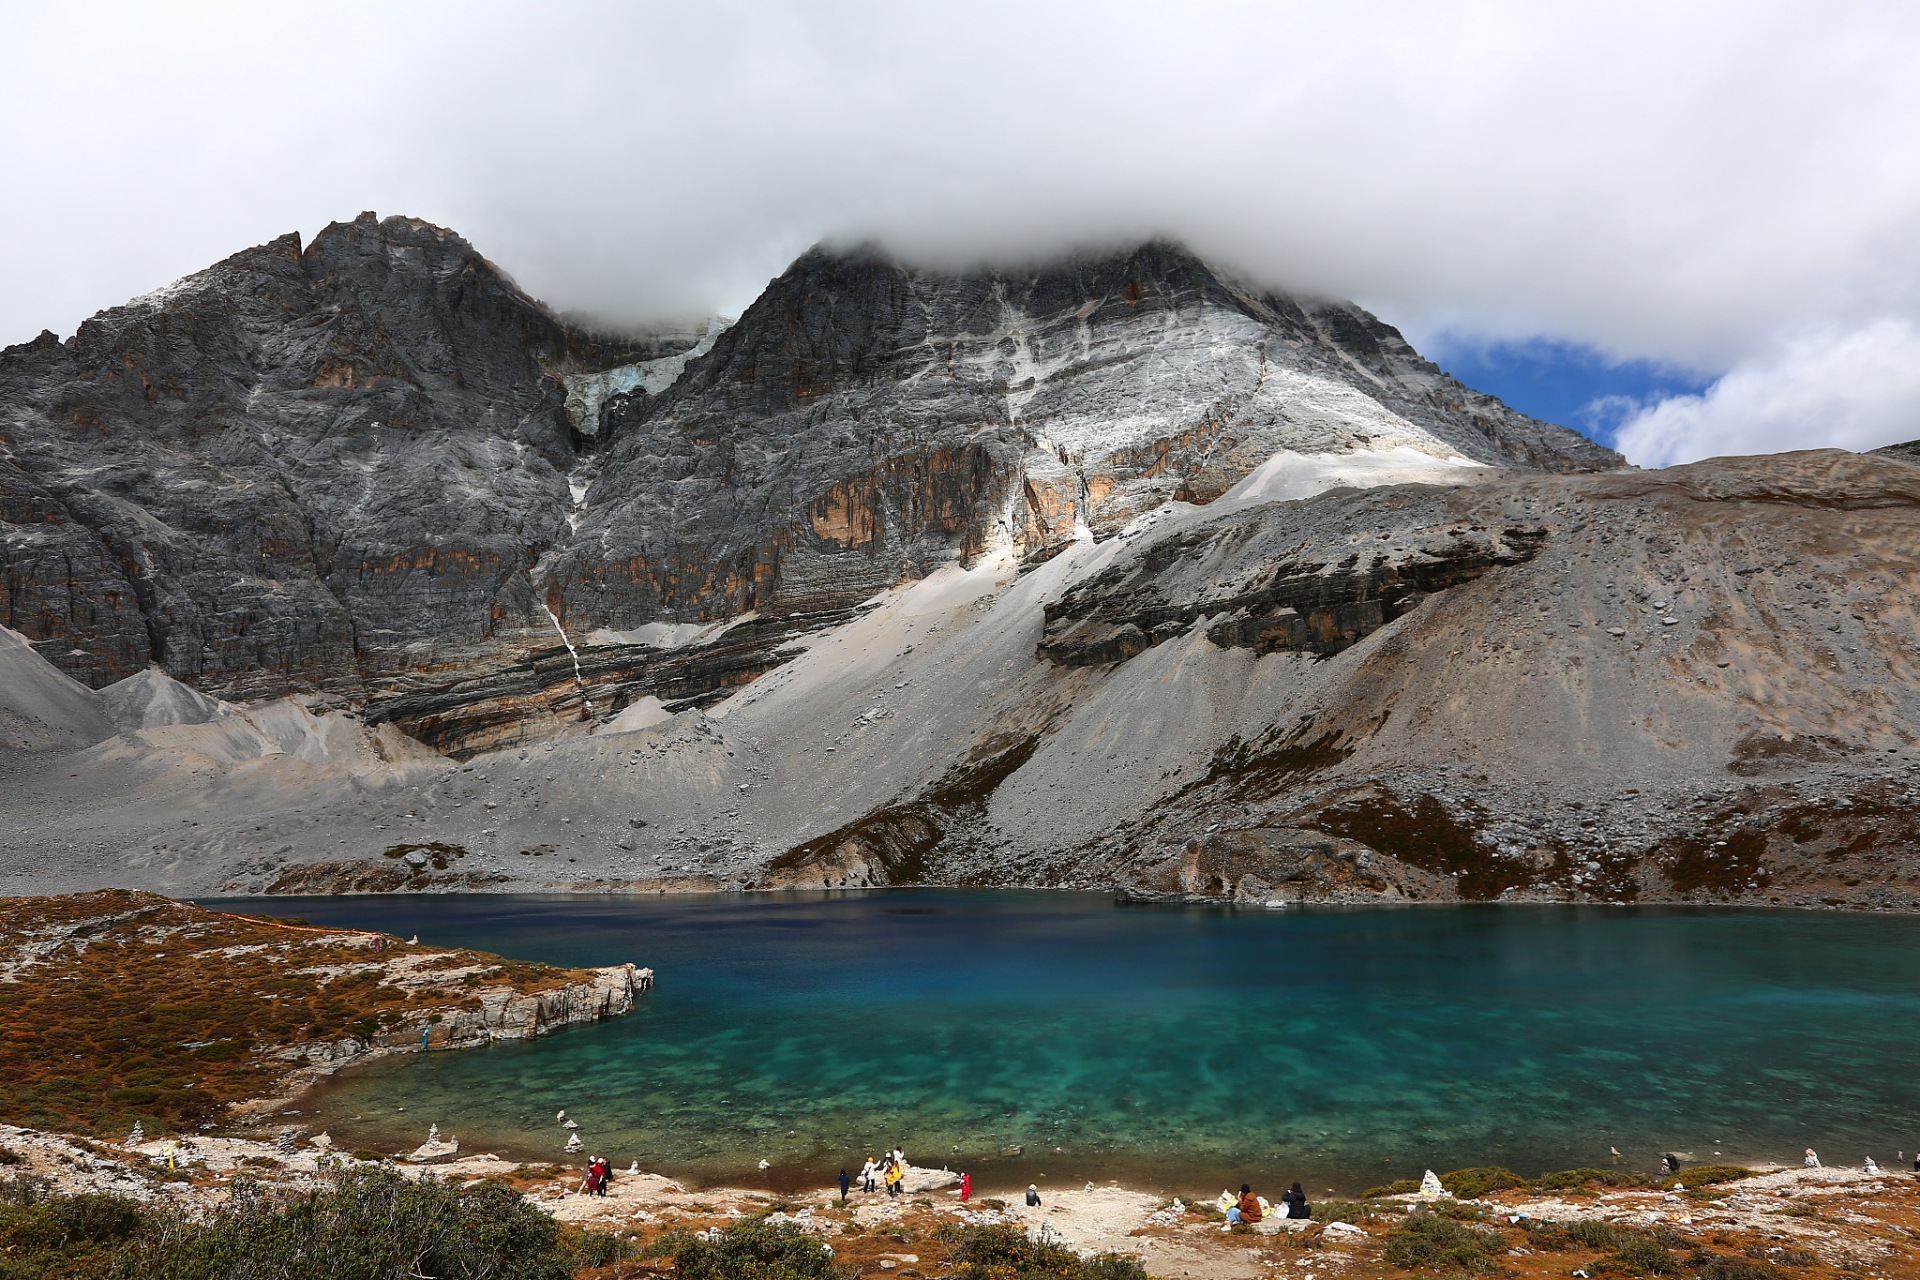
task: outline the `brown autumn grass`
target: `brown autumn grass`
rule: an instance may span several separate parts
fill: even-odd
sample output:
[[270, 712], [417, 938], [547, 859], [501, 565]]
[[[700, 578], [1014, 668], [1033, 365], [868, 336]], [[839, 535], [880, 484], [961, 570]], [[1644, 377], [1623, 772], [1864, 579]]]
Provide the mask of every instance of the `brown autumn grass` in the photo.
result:
[[[481, 992], [506, 985], [528, 994], [586, 979], [585, 973], [467, 951], [441, 951], [382, 935], [221, 913], [147, 893], [107, 890], [79, 895], [0, 899], [0, 1120], [24, 1126], [95, 1134], [122, 1133], [138, 1118], [151, 1134], [196, 1127], [217, 1118], [231, 1102], [268, 1095], [301, 1061], [291, 1050], [320, 1043], [411, 1035], [453, 1010], [478, 1007]], [[394, 980], [402, 968], [414, 970], [405, 986]]]

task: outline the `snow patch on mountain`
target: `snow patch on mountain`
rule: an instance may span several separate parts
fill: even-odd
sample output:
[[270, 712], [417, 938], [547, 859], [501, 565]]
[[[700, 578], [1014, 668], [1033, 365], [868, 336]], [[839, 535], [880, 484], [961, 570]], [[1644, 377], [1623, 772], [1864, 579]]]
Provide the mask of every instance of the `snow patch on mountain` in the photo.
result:
[[628, 364], [597, 372], [560, 375], [566, 391], [566, 412], [577, 430], [588, 436], [598, 435], [603, 405], [616, 396], [642, 391], [649, 395], [658, 395], [677, 381], [688, 363], [711, 350], [714, 343], [732, 322], [724, 317], [711, 318], [701, 339], [688, 350], [670, 356]]
[[1443, 458], [1405, 444], [1389, 448], [1341, 453], [1302, 453], [1282, 448], [1231, 489], [1210, 510], [1226, 509], [1263, 502], [1306, 499], [1335, 488], [1361, 488], [1410, 483], [1459, 484], [1473, 479], [1472, 472], [1490, 473], [1490, 467], [1456, 455]]

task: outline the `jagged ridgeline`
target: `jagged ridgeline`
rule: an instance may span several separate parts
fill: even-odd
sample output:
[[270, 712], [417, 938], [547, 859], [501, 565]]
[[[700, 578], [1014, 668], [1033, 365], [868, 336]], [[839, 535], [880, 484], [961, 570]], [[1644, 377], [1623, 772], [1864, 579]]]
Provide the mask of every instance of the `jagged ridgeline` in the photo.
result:
[[[552, 314], [453, 232], [411, 219], [364, 214], [303, 242], [290, 234], [87, 321], [64, 343], [49, 332], [0, 356], [0, 617], [64, 672], [96, 689], [156, 666], [199, 690], [236, 700], [309, 692], [342, 696], [443, 750], [472, 751], [620, 710], [645, 693], [685, 706], [712, 700], [775, 664], [792, 633], [842, 621], [873, 592], [994, 550], [1044, 559], [1086, 529], [1103, 536], [1168, 500], [1208, 504], [1285, 454], [1386, 457], [1408, 472], [1474, 463], [1562, 472], [1618, 467], [1612, 452], [1460, 386], [1360, 308], [1244, 287], [1164, 242], [1017, 271], [917, 271], [874, 251], [809, 251], [737, 320], [646, 334], [597, 334]], [[751, 613], [760, 621], [716, 646], [668, 651], [661, 642]]]

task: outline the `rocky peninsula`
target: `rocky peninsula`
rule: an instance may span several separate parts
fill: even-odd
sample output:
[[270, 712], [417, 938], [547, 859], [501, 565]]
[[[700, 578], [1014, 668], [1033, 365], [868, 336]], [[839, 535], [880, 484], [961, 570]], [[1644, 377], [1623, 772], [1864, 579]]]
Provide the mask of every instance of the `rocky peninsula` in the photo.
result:
[[246, 1123], [340, 1069], [392, 1054], [453, 1049], [531, 1037], [628, 1013], [652, 983], [652, 971], [629, 964], [580, 971], [419, 944], [382, 934], [225, 913], [138, 891], [104, 890], [68, 896], [0, 900], [0, 1119], [48, 1129], [115, 1137], [138, 1126], [153, 1138]]

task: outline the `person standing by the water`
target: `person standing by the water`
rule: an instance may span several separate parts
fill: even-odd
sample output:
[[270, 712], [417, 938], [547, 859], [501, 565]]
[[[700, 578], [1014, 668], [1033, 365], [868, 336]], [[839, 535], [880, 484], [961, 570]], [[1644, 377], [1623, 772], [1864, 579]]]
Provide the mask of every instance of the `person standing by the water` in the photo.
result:
[[839, 1173], [838, 1180], [841, 1202], [846, 1203], [852, 1179], [846, 1169], [842, 1168]]
[[897, 1162], [890, 1162], [886, 1168], [884, 1176], [890, 1199], [898, 1196], [903, 1175], [901, 1165]]
[[1030, 1184], [1025, 1196], [1025, 1202], [1028, 1207], [1039, 1207], [1043, 1204], [1035, 1184]]
[[867, 1157], [862, 1172], [863, 1192], [870, 1194], [876, 1191], [875, 1179], [878, 1172], [878, 1163], [873, 1157]]
[[1306, 1219], [1311, 1217], [1310, 1206], [1300, 1183], [1296, 1180], [1281, 1198], [1286, 1207], [1286, 1216], [1290, 1219]]
[[972, 1181], [970, 1173], [962, 1174], [960, 1194], [960, 1199], [963, 1204], [970, 1200]]

